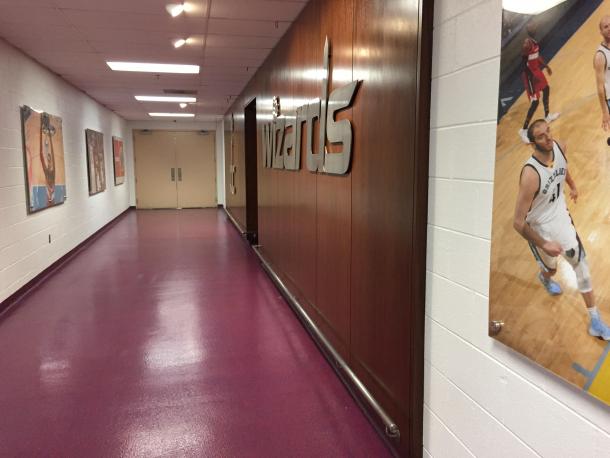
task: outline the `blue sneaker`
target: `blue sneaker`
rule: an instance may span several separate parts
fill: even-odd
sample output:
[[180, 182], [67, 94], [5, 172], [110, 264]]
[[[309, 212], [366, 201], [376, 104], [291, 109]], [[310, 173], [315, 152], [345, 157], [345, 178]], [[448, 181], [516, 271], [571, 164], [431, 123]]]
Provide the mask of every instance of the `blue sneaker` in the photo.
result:
[[556, 295], [560, 295], [562, 292], [560, 285], [556, 282], [549, 278], [548, 279], [543, 276], [542, 273], [539, 273], [538, 276], [539, 279], [549, 294], [554, 296]]
[[595, 318], [591, 320], [590, 326], [588, 331], [591, 336], [599, 338], [606, 341], [610, 341], [610, 328], [599, 318]]

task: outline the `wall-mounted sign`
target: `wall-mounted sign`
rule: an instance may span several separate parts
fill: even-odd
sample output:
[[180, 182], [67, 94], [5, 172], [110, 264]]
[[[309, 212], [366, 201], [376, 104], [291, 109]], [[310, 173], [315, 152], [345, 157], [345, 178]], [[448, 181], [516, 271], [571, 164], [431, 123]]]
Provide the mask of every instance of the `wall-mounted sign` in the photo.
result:
[[[291, 117], [281, 116], [263, 126], [263, 158], [265, 167], [270, 168], [293, 170], [300, 170], [300, 165], [303, 124], [306, 124], [306, 163], [309, 171], [340, 175], [346, 174], [350, 167], [352, 148], [352, 131], [351, 122], [347, 119], [336, 121], [335, 117], [336, 113], [350, 106], [358, 86], [358, 81], [354, 81], [333, 91], [329, 97], [328, 90], [330, 67], [330, 44], [327, 36], [324, 48], [324, 75], [322, 81], [322, 93], [320, 98], [310, 103], [297, 108], [296, 115]], [[327, 152], [326, 145], [326, 139], [333, 144], [342, 145], [342, 151], [338, 153]], [[319, 119], [319, 132], [318, 139], [314, 138], [314, 122]], [[277, 100], [277, 111], [279, 115], [279, 98], [274, 98], [274, 114], [275, 112], [275, 100]], [[314, 143], [317, 139], [317, 152], [314, 152]]]

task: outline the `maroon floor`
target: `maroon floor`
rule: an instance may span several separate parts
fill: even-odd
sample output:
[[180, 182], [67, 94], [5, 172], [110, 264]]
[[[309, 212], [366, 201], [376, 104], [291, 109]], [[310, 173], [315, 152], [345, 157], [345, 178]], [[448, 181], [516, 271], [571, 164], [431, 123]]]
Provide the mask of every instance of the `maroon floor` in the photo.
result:
[[387, 450], [269, 280], [252, 254], [220, 211], [212, 210], [131, 212], [49, 279], [0, 322], [0, 456], [108, 456], [305, 457], [328, 456], [387, 456]]

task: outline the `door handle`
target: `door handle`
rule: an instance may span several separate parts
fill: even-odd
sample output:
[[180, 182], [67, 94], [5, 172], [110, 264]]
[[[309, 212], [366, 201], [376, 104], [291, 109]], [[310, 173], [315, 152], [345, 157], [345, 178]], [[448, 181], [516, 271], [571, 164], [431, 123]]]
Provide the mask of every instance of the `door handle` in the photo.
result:
[[230, 189], [232, 194], [236, 194], [235, 178], [236, 170], [236, 166], [232, 164], [231, 164], [230, 168], [231, 172]]
[[182, 181], [182, 169], [180, 168], [176, 169], [178, 170], [178, 181]]
[[175, 180], [175, 168], [171, 168], [171, 181], [174, 182]]

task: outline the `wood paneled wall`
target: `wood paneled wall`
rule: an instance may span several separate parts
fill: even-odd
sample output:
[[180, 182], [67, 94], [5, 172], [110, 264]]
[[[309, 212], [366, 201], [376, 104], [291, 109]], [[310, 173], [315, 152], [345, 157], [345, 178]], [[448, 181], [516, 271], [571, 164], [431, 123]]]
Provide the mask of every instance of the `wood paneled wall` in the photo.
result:
[[[320, 328], [402, 430], [396, 447], [403, 455], [420, 456], [422, 452], [423, 355], [427, 187], [432, 2], [421, 0], [311, 0], [226, 115], [243, 118], [244, 106], [255, 97], [257, 101], [258, 131], [258, 236], [262, 252]], [[324, 37], [328, 36], [332, 47], [330, 91], [353, 80], [362, 80], [351, 107], [336, 117], [351, 119], [354, 139], [351, 171], [345, 176], [315, 174], [307, 171], [304, 134], [299, 172], [264, 168], [262, 153], [262, 125], [270, 120], [273, 96], [279, 97], [283, 114], [293, 113], [297, 106], [321, 96], [321, 83], [307, 76], [323, 68]], [[234, 141], [234, 155], [244, 157], [243, 141]], [[244, 126], [236, 122], [234, 136], [240, 136]]]

